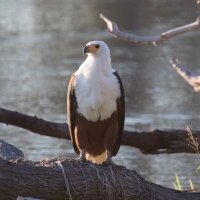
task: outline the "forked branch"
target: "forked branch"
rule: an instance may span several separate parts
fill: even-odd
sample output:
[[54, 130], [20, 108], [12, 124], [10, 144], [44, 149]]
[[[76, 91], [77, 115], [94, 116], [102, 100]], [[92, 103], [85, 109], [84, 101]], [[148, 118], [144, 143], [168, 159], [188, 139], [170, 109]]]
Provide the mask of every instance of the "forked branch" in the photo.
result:
[[187, 69], [179, 60], [175, 59], [171, 59], [170, 62], [171, 63], [173, 68], [179, 73], [181, 77], [185, 79], [185, 81], [189, 83], [194, 89], [196, 92], [200, 92], [200, 75], [197, 75], [192, 72], [188, 71]]
[[119, 39], [125, 40], [130, 42], [141, 43], [148, 44], [146, 43], [151, 43], [156, 46], [157, 44], [176, 36], [187, 32], [195, 30], [200, 28], [200, 20], [198, 17], [196, 21], [196, 22], [179, 27], [165, 32], [159, 35], [153, 36], [140, 36], [133, 34], [126, 33], [121, 31], [116, 23], [110, 20], [102, 14], [100, 14], [100, 18], [105, 21], [108, 31], [115, 37]]

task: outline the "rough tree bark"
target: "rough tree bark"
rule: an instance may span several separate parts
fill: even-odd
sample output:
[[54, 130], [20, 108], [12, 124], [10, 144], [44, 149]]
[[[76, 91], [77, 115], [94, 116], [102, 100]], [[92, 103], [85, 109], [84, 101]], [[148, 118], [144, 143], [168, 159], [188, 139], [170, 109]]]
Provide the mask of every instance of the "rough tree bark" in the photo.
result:
[[175, 59], [171, 59], [170, 62], [175, 70], [180, 74], [180, 76], [194, 88], [194, 91], [199, 92], [200, 92], [200, 75], [197, 75], [192, 72], [188, 71], [186, 67], [182, 64], [181, 63], [179, 60]]
[[156, 36], [140, 36], [133, 34], [129, 34], [122, 31], [118, 28], [118, 25], [110, 20], [102, 14], [100, 14], [100, 18], [105, 21], [108, 31], [115, 37], [119, 39], [125, 40], [130, 42], [141, 43], [148, 44], [146, 43], [151, 43], [156, 46], [158, 44], [171, 38], [184, 33], [195, 30], [200, 28], [200, 18], [197, 18], [196, 22], [183, 26], [167, 31]]
[[[121, 144], [138, 148], [141, 152], [150, 154], [171, 153], [178, 153], [182, 152], [189, 153], [196, 153], [188, 144], [190, 139], [188, 136], [188, 130], [169, 130], [165, 129], [161, 130], [156, 130], [156, 129], [148, 132], [124, 131]], [[59, 123], [47, 121], [37, 118], [36, 116], [32, 117], [27, 115], [12, 111], [6, 110], [0, 107], [0, 123], [4, 123], [8, 125], [12, 125], [20, 127], [28, 130], [35, 133], [42, 135], [50, 136], [51, 137], [62, 138], [70, 140], [70, 136], [67, 123]], [[200, 142], [200, 130], [192, 130], [193, 136]]]
[[0, 153], [1, 151], [0, 160], [0, 200], [16, 200], [18, 196], [31, 197], [42, 199], [56, 200], [77, 199], [93, 200], [104, 199], [122, 199], [133, 200], [137, 199], [144, 200], [168, 200], [180, 200], [196, 200], [200, 199], [200, 193], [187, 192], [178, 191], [166, 188], [144, 180], [136, 171], [126, 169], [125, 167], [96, 165], [89, 162], [81, 164], [74, 160], [70, 160], [63, 158], [58, 158], [49, 160], [35, 161], [24, 160], [22, 152], [15, 147], [6, 143], [2, 140], [0, 140]]

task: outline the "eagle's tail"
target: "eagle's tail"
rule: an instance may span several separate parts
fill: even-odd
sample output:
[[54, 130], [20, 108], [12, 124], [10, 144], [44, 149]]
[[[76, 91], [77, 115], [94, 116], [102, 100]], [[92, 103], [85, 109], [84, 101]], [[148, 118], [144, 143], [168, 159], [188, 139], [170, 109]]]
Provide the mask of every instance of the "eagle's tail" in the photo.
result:
[[104, 152], [100, 155], [96, 156], [95, 157], [87, 153], [86, 154], [86, 158], [87, 160], [91, 160], [93, 163], [100, 164], [106, 160], [106, 152]]

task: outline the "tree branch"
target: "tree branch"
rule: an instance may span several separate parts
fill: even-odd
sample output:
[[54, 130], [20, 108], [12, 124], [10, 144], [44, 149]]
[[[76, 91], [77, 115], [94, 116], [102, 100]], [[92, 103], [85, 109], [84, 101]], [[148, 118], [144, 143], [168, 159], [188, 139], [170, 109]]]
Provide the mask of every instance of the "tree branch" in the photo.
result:
[[[32, 161], [19, 159], [13, 160], [7, 160], [0, 158], [0, 190], [1, 200], [15, 200], [19, 195], [24, 196], [30, 196], [35, 198], [53, 200], [75, 199], [77, 200], [82, 199], [89, 200], [93, 199], [97, 200], [104, 199], [121, 199], [134, 200], [138, 199], [145, 200], [158, 200], [175, 199], [188, 200], [186, 199], [196, 200], [200, 199], [200, 193], [196, 193], [183, 191], [178, 191], [166, 188], [144, 180], [136, 171], [126, 169], [125, 167], [96, 165], [88, 162], [82, 164], [78, 163], [74, 160], [70, 160], [62, 158], [50, 159], [52, 160]], [[6, 154], [10, 154], [9, 150]]]
[[181, 64], [181, 62], [179, 60], [175, 59], [171, 59], [170, 62], [171, 63], [173, 68], [179, 73], [181, 77], [185, 79], [185, 81], [189, 83], [194, 89], [194, 91], [199, 92], [200, 92], [200, 75], [197, 75], [192, 72], [189, 72], [185, 66]]
[[0, 108], [0, 123], [4, 123], [8, 125], [12, 125], [23, 128], [32, 132], [35, 133], [47, 136], [59, 138], [62, 138], [70, 140], [70, 136], [68, 126], [66, 123], [59, 123], [47, 121], [44, 120], [36, 117], [37, 116], [29, 116], [25, 114], [20, 113], [15, 111], [5, 110], [7, 109]]
[[102, 14], [100, 14], [100, 18], [105, 21], [108, 31], [115, 37], [119, 39], [125, 40], [131, 42], [139, 43], [143, 43], [148, 44], [146, 43], [151, 43], [156, 46], [157, 44], [176, 36], [187, 32], [195, 30], [200, 28], [200, 20], [198, 17], [196, 22], [183, 26], [167, 31], [159, 35], [155, 36], [139, 36], [134, 34], [130, 34], [123, 32], [120, 29], [119, 31], [118, 25], [110, 20]]
[[[121, 144], [123, 145], [130, 146], [140, 149], [141, 152], [147, 154], [175, 153], [185, 152], [186, 153], [196, 153], [188, 144], [188, 139], [189, 139], [187, 130], [160, 130], [156, 129], [148, 132], [124, 131]], [[15, 126], [20, 127], [35, 133], [42, 135], [59, 138], [62, 138], [70, 140], [70, 136], [67, 123], [59, 123], [47, 121], [40, 119], [35, 116], [35, 117], [30, 116], [16, 112], [7, 110], [0, 108], [0, 123], [10, 124]], [[194, 137], [200, 142], [200, 130], [192, 130]]]

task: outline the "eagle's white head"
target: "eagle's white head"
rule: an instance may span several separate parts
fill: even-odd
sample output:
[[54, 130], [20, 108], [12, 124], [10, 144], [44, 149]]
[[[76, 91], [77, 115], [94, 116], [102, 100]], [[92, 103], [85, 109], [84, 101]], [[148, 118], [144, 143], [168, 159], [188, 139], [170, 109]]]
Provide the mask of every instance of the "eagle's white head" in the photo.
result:
[[97, 58], [108, 59], [110, 60], [110, 51], [107, 45], [107, 44], [102, 41], [92, 41], [87, 44], [86, 45], [83, 50], [83, 55], [88, 54], [89, 57], [93, 57]]
[[103, 73], [106, 77], [111, 76], [112, 72], [111, 59], [110, 55], [110, 51], [107, 45], [102, 41], [93, 41], [86, 44], [87, 45], [83, 48], [83, 52], [84, 56], [86, 54], [88, 55], [86, 60], [84, 62], [79, 68], [79, 69], [76, 73], [76, 74], [80, 74], [81, 73], [86, 75], [87, 77], [91, 75], [92, 77], [94, 74], [94, 73], [99, 75]]

